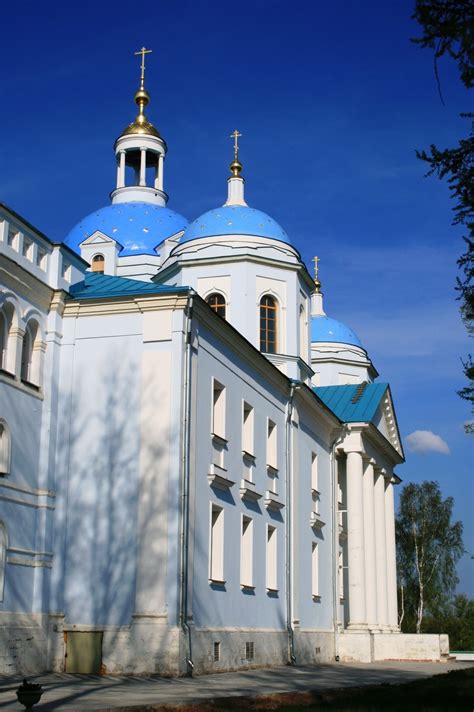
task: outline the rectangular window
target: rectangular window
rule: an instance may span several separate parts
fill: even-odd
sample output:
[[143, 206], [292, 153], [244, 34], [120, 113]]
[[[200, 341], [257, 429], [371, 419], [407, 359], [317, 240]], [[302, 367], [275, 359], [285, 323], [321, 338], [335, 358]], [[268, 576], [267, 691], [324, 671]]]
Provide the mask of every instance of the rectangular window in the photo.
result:
[[267, 451], [266, 455], [267, 459], [267, 465], [277, 470], [277, 429], [276, 425], [272, 420], [268, 419], [267, 424]]
[[241, 543], [241, 556], [240, 567], [241, 585], [244, 587], [253, 587], [253, 524], [252, 519], [246, 516], [242, 516]]
[[242, 435], [242, 448], [243, 452], [252, 455], [254, 454], [254, 408], [244, 401], [243, 404], [243, 412]]
[[248, 660], [253, 660], [254, 658], [254, 643], [255, 642], [251, 641], [245, 643], [245, 659]]
[[312, 545], [312, 597], [319, 597], [319, 557], [318, 544], [313, 542]]
[[220, 642], [214, 642], [213, 647], [213, 661], [216, 662], [220, 661]]
[[311, 455], [311, 486], [313, 491], [319, 492], [318, 473], [318, 462], [316, 453], [313, 452]]
[[213, 379], [212, 424], [212, 433], [221, 438], [225, 439], [225, 387], [215, 379]]
[[224, 582], [224, 509], [212, 503], [211, 508], [210, 534], [209, 557], [209, 580], [217, 582]]
[[277, 531], [275, 527], [267, 525], [266, 567], [266, 589], [272, 591], [277, 591]]

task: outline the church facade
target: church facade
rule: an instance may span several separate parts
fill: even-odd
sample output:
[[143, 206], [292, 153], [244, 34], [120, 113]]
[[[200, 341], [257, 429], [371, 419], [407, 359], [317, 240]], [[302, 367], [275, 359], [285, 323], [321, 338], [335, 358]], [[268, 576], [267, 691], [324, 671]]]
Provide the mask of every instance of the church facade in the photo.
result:
[[142, 81], [135, 97], [139, 114], [115, 142], [117, 173], [111, 204], [87, 216], [56, 244], [4, 204], [0, 210], [0, 673], [45, 671], [186, 674], [290, 663], [315, 663], [335, 660], [440, 659], [448, 652], [446, 636], [401, 636], [398, 625], [393, 488], [401, 481], [394, 470], [404, 459], [390, 388], [381, 382], [364, 346], [351, 329], [325, 314], [318, 272], [311, 276], [289, 236], [270, 216], [247, 206], [236, 134], [225, 203], [190, 222], [167, 207], [164, 177], [166, 142], [144, 115], [150, 98]]

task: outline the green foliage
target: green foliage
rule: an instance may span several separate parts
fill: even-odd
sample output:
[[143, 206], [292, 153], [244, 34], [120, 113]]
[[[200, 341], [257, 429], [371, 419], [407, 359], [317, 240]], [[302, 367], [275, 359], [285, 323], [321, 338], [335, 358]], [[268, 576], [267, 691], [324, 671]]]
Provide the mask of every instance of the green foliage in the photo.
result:
[[397, 562], [400, 585], [403, 589], [404, 604], [401, 608], [406, 612], [401, 624], [403, 632], [421, 632], [423, 618], [426, 610], [433, 614], [445, 608], [458, 582], [456, 571], [456, 563], [464, 552], [462, 538], [463, 526], [460, 521], [451, 523], [453, 500], [450, 496], [443, 501], [438, 482], [426, 481], [420, 484], [409, 483], [403, 489], [400, 496], [399, 511], [396, 520], [397, 554]]
[[[432, 143], [429, 153], [424, 150], [416, 152], [418, 158], [426, 162], [429, 167], [427, 175], [435, 174], [438, 178], [447, 180], [454, 203], [453, 209], [454, 215], [453, 224], [465, 226], [467, 233], [464, 237], [466, 250], [457, 261], [463, 277], [457, 279], [457, 289], [461, 303], [461, 314], [469, 334], [474, 334], [474, 287], [472, 283], [474, 275], [474, 131], [472, 122], [468, 136], [460, 140], [457, 146], [440, 150]], [[430, 48], [434, 53], [434, 72], [440, 89], [437, 65], [437, 60], [446, 54], [458, 63], [461, 80], [468, 89], [474, 87], [474, 0], [416, 0], [413, 18], [417, 20], [423, 32], [423, 36], [412, 40], [423, 48]], [[474, 415], [474, 366], [470, 354], [463, 363], [463, 369], [469, 383], [457, 393], [464, 399], [471, 402]], [[474, 425], [467, 425], [466, 432], [474, 432]], [[464, 118], [472, 119], [473, 114], [463, 114]]]
[[431, 615], [427, 615], [423, 623], [423, 632], [430, 633], [437, 633], [442, 632], [449, 634], [450, 646], [450, 650], [474, 650], [474, 600], [469, 598], [463, 594], [458, 594], [448, 605]]
[[423, 37], [412, 40], [423, 48], [428, 48], [434, 51], [436, 60], [446, 54], [458, 62], [461, 79], [467, 88], [471, 88], [474, 84], [474, 56], [473, 47], [474, 25], [474, 3], [470, 0], [417, 0], [413, 17], [417, 20], [423, 30]]

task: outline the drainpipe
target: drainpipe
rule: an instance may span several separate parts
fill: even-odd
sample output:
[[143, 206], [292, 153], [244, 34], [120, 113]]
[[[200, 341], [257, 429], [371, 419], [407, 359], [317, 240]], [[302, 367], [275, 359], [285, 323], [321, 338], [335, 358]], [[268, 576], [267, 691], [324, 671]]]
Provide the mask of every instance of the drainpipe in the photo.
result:
[[334, 651], [335, 661], [339, 662], [339, 633], [338, 618], [339, 578], [340, 574], [338, 561], [339, 545], [338, 496], [338, 484], [337, 471], [336, 450], [343, 440], [346, 434], [347, 428], [346, 424], [343, 424], [331, 445], [331, 473], [332, 485], [331, 489], [332, 503], [333, 531], [333, 553], [332, 560], [333, 600]]
[[191, 294], [188, 301], [185, 325], [185, 338], [183, 393], [182, 399], [183, 407], [183, 430], [181, 459], [182, 463], [181, 471], [182, 475], [181, 490], [181, 518], [180, 577], [180, 625], [186, 637], [187, 647], [185, 659], [188, 675], [192, 677], [194, 666], [192, 659], [192, 642], [191, 629], [187, 621], [188, 601], [188, 573], [189, 551], [189, 495], [190, 461], [189, 453], [190, 443], [190, 426], [191, 404], [190, 392], [191, 388], [191, 341], [192, 325], [193, 295]]
[[287, 506], [286, 521], [286, 608], [289, 662], [293, 666], [296, 662], [296, 658], [294, 648], [294, 632], [292, 624], [293, 607], [292, 602], [293, 591], [292, 582], [292, 503], [293, 469], [292, 430], [292, 418], [294, 394], [296, 389], [300, 387], [300, 383], [295, 382], [290, 383], [290, 392], [287, 405], [286, 424], [286, 502]]

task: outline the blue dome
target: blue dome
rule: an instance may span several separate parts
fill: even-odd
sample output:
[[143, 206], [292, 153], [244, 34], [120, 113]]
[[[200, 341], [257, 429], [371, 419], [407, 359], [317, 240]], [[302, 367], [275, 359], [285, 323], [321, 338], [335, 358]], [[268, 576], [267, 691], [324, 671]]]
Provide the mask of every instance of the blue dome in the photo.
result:
[[287, 244], [291, 244], [289, 237], [283, 229], [268, 215], [258, 210], [243, 206], [230, 205], [208, 211], [191, 223], [180, 240], [180, 244], [204, 237], [227, 235], [250, 235], [275, 239]]
[[328, 342], [348, 344], [357, 346], [363, 348], [362, 344], [357, 336], [349, 327], [338, 321], [329, 317], [320, 315], [311, 317], [311, 342]]
[[119, 256], [125, 256], [141, 254], [156, 254], [154, 248], [164, 240], [185, 229], [188, 224], [186, 218], [167, 208], [142, 202], [129, 202], [131, 203], [113, 204], [95, 211], [80, 221], [70, 232], [64, 240], [65, 244], [79, 253], [79, 245], [97, 230], [119, 242], [123, 247]]

